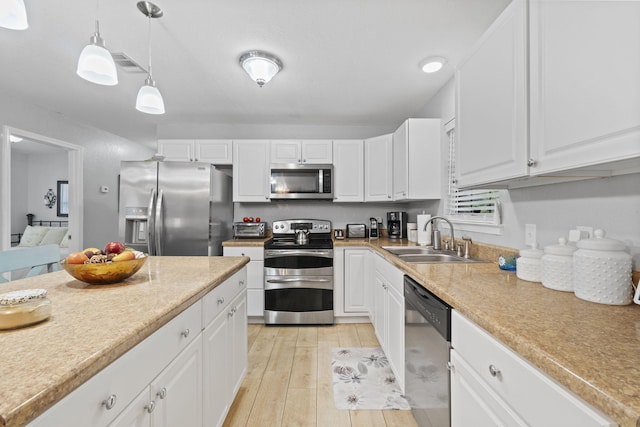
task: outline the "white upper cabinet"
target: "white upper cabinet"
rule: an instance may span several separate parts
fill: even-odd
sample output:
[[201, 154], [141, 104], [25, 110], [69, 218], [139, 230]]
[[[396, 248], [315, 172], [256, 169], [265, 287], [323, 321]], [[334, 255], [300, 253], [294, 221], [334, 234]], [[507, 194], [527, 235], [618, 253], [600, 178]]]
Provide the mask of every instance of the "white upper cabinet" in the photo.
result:
[[367, 139], [364, 142], [364, 157], [365, 155], [364, 170], [365, 175], [364, 182], [364, 197], [365, 201], [391, 201], [393, 197], [393, 141], [392, 134], [388, 134]]
[[269, 152], [270, 145], [268, 140], [235, 140], [233, 143], [233, 198], [233, 202], [269, 202], [268, 184], [269, 160]]
[[441, 123], [440, 119], [407, 119], [393, 134], [393, 197], [395, 201], [412, 200], [439, 199], [441, 195], [440, 180], [440, 167]]
[[271, 163], [299, 163], [322, 164], [333, 164], [333, 140], [304, 140], [300, 141], [292, 140], [273, 140], [271, 143]]
[[640, 1], [571, 0], [514, 0], [487, 31], [456, 71], [457, 106], [456, 123], [458, 187], [501, 187], [512, 188], [640, 171], [640, 42]]
[[534, 162], [530, 173], [535, 175], [619, 160], [640, 157], [640, 1], [564, 1], [536, 0], [530, 2], [531, 106], [531, 157]]
[[456, 71], [456, 132], [458, 187], [495, 182], [497, 180], [521, 177], [527, 175], [527, 17], [525, 1], [515, 0], [505, 10], [482, 37]]
[[228, 165], [232, 164], [232, 141], [219, 139], [201, 139], [197, 140], [185, 139], [167, 139], [158, 141], [158, 153], [164, 156], [166, 161], [197, 161], [220, 165]]
[[334, 153], [334, 202], [360, 202], [364, 201], [364, 146], [362, 140], [335, 140], [333, 149]]

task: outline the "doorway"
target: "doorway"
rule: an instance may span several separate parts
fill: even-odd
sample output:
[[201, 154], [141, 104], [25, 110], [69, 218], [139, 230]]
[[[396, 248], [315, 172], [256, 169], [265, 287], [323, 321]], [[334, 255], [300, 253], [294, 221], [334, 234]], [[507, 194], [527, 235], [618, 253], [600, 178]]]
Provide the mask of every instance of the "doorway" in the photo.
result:
[[21, 138], [51, 147], [56, 147], [67, 151], [68, 161], [68, 195], [69, 199], [68, 210], [69, 234], [71, 238], [69, 244], [70, 251], [80, 251], [83, 246], [83, 162], [84, 147], [9, 126], [3, 126], [0, 142], [0, 198], [3, 202], [0, 208], [0, 250], [8, 250], [11, 245], [11, 194], [12, 189], [11, 176], [11, 150], [12, 140]]

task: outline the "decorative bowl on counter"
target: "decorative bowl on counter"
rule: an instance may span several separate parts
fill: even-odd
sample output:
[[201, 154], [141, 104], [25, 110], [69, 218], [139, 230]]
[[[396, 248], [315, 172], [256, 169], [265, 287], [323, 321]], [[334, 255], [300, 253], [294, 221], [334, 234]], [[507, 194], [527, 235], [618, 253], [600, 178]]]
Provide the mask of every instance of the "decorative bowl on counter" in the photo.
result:
[[60, 261], [62, 266], [71, 276], [80, 281], [90, 284], [112, 284], [120, 282], [128, 278], [137, 272], [146, 262], [147, 256], [130, 260], [101, 263], [73, 264], [66, 263], [66, 260]]

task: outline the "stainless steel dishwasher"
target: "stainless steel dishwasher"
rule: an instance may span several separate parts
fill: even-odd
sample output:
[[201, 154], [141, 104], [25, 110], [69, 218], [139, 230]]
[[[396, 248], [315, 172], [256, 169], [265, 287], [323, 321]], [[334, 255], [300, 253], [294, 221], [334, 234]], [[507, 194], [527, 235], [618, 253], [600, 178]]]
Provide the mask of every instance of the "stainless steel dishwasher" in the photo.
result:
[[450, 380], [448, 367], [450, 346], [451, 307], [408, 276], [404, 276], [405, 316], [405, 395], [412, 409], [412, 413], [420, 427], [450, 427]]

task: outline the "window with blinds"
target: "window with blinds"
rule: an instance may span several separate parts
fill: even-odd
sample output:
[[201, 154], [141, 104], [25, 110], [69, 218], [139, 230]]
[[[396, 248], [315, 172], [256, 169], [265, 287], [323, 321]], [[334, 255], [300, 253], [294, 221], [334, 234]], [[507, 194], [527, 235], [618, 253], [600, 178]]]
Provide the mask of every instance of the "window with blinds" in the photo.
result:
[[447, 210], [449, 219], [458, 222], [477, 224], [500, 225], [500, 207], [499, 192], [496, 190], [477, 189], [473, 190], [459, 190], [456, 185], [456, 169], [455, 171], [456, 160], [455, 127], [452, 127], [447, 133], [449, 141], [448, 176], [448, 187]]

